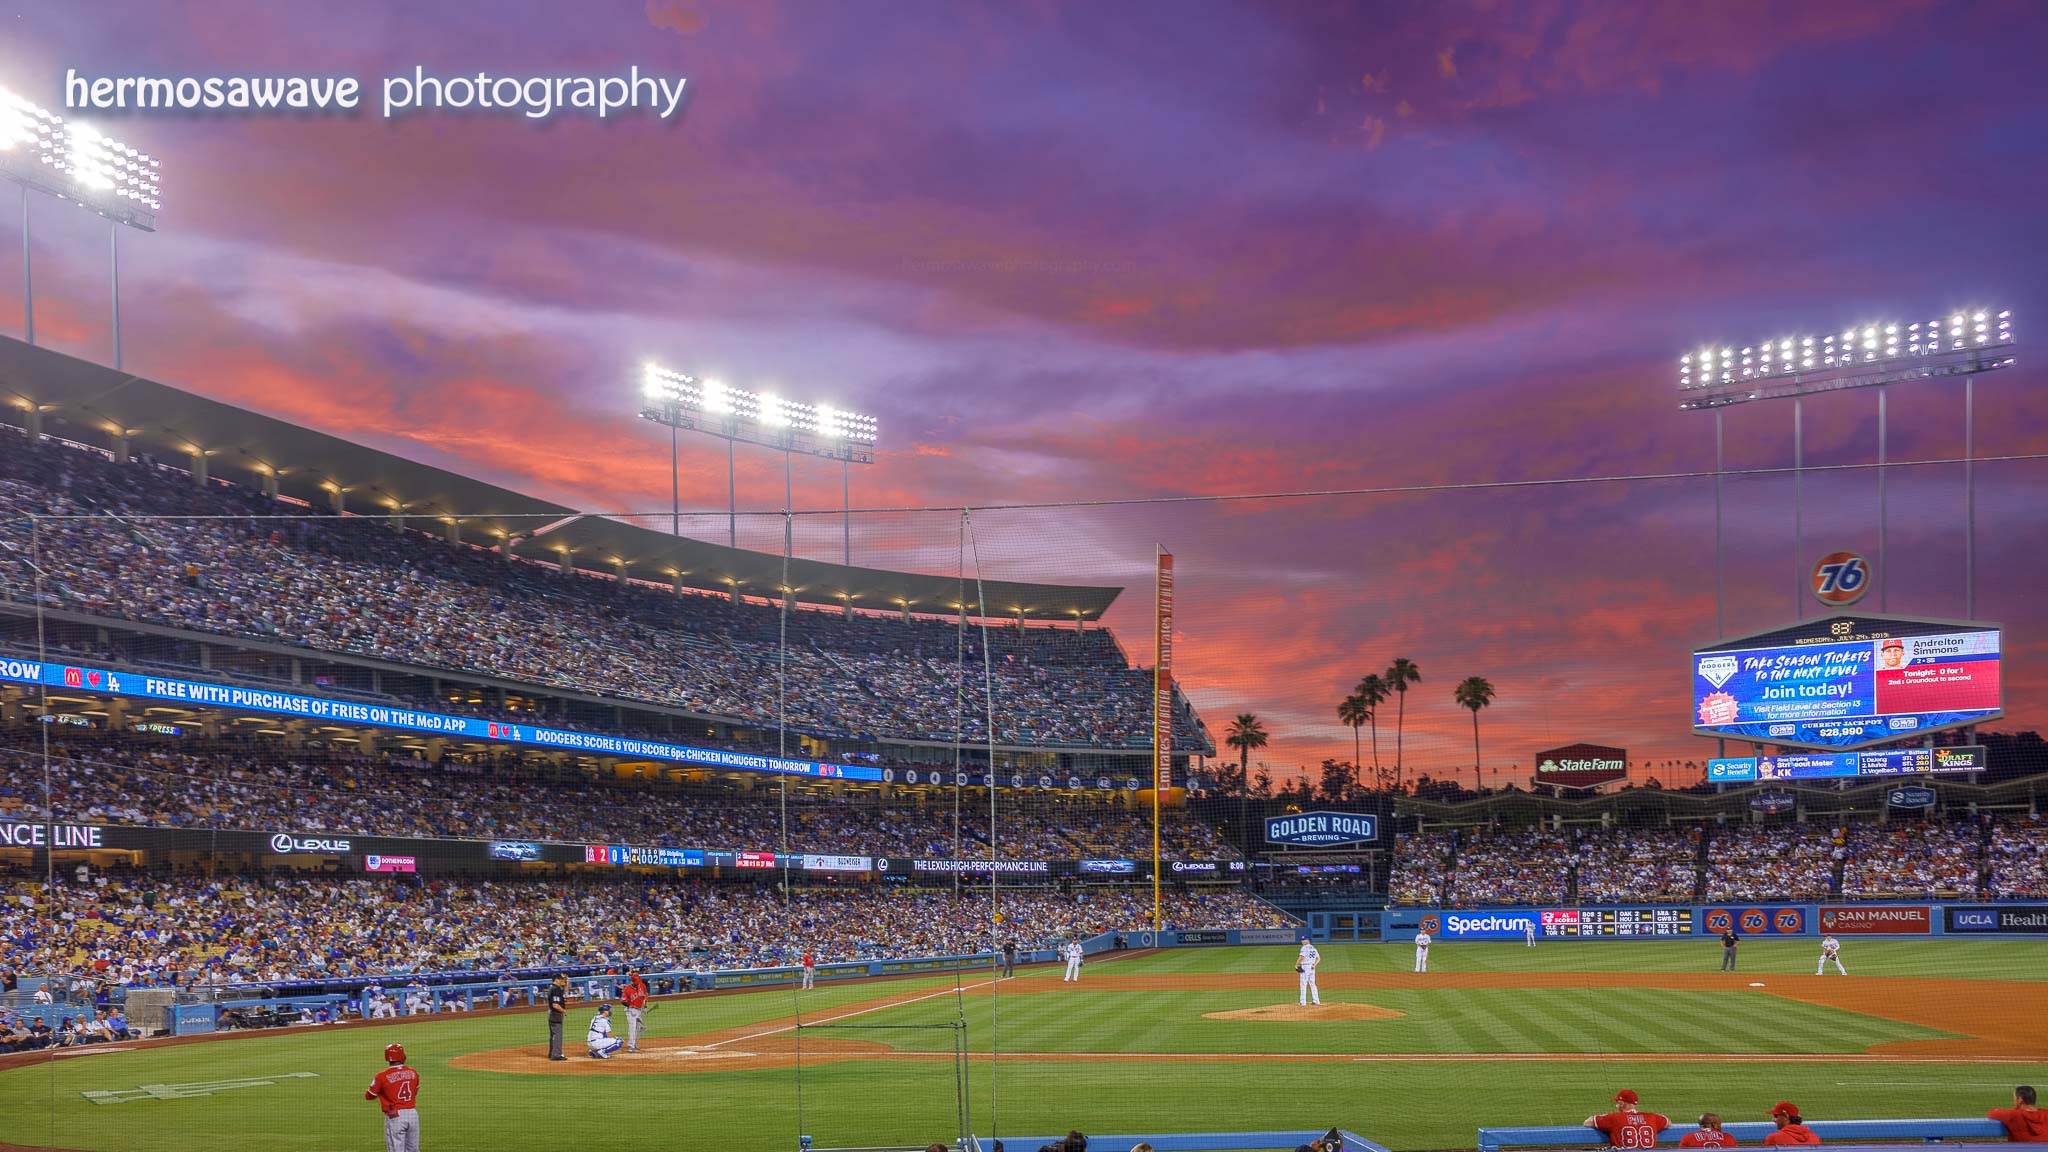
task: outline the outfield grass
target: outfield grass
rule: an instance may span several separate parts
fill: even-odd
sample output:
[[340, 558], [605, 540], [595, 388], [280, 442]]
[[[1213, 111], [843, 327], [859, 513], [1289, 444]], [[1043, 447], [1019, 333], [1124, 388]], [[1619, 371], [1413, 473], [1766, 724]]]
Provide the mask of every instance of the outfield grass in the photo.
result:
[[[941, 1023], [964, 1015], [975, 1051], [1065, 1053], [1365, 1053], [1359, 1062], [1267, 1063], [1152, 1059], [971, 1064], [969, 1094], [977, 1130], [1020, 1133], [1238, 1130], [1343, 1125], [1400, 1149], [1471, 1148], [1477, 1125], [1576, 1122], [1623, 1085], [1642, 1091], [1647, 1105], [1681, 1118], [1712, 1108], [1730, 1119], [1760, 1119], [1773, 1101], [1791, 1098], [1815, 1118], [1977, 1114], [2008, 1099], [2012, 1083], [2048, 1080], [2048, 1066], [1807, 1063], [1607, 1063], [1600, 1055], [1639, 1052], [1842, 1053], [1880, 1042], [1943, 1036], [1909, 1024], [1752, 993], [1639, 989], [1325, 989], [1325, 1000], [1359, 1000], [1408, 1013], [1400, 1019], [1334, 1024], [1207, 1021], [1201, 1013], [1292, 1001], [1292, 991], [1139, 992], [1081, 988], [1012, 995], [948, 995], [864, 1015], [845, 1024]], [[546, 1032], [537, 1014], [286, 1034], [83, 1057], [0, 1074], [0, 1141], [99, 1150], [214, 1152], [223, 1147], [315, 1151], [382, 1147], [377, 1112], [359, 1098], [388, 1041], [402, 1040], [424, 1075], [423, 1146], [431, 1152], [541, 1148], [787, 1152], [805, 1130], [822, 1146], [947, 1140], [955, 1127], [950, 1061], [863, 1061], [739, 1072], [582, 1076], [521, 1075], [450, 1068], [455, 1055], [539, 1043]], [[1719, 957], [1711, 941], [1439, 946], [1431, 960], [1436, 972], [1594, 971], [1711, 972]], [[2048, 973], [2048, 941], [1848, 941], [1844, 957], [1856, 974], [2040, 980]], [[652, 1019], [654, 1036], [679, 1036], [784, 1019], [795, 1000], [787, 989], [666, 1003]], [[1291, 948], [1184, 950], [1090, 965], [1086, 974], [1292, 973]], [[92, 1105], [80, 1092], [292, 1072], [317, 1074], [200, 1098]], [[823, 988], [801, 999], [811, 1020], [880, 995], [952, 988], [950, 977]], [[1400, 944], [1325, 947], [1325, 973], [1405, 971], [1413, 952]], [[1758, 940], [1743, 947], [1747, 972], [1811, 974], [1815, 942]], [[1372, 1061], [1370, 1052], [1588, 1054], [1588, 1059], [1549, 1063]], [[833, 1030], [832, 1034], [933, 1050], [949, 1043], [933, 1032]], [[572, 1015], [572, 1051], [584, 1016]]]

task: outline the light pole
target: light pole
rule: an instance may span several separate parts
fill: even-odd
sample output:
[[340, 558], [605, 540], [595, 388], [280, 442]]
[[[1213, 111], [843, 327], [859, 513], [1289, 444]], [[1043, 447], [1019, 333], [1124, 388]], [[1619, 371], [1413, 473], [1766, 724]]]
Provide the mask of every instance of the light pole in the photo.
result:
[[[1879, 573], [1880, 610], [1887, 608], [1885, 468], [1889, 465], [1886, 392], [1889, 385], [1920, 380], [1961, 377], [1964, 387], [1966, 517], [1964, 560], [1966, 618], [1975, 615], [1974, 381], [1977, 375], [2014, 365], [2016, 340], [2010, 311], [1976, 308], [1959, 310], [1921, 322], [1864, 323], [1824, 336], [1783, 336], [1741, 348], [1708, 346], [1681, 356], [1679, 366], [1680, 409], [1716, 411], [1716, 508], [1717, 636], [1722, 634], [1720, 579], [1723, 545], [1720, 527], [1721, 408], [1751, 401], [1793, 398], [1795, 553], [1803, 546], [1803, 396], [1868, 387], [1878, 388]], [[1797, 613], [1803, 618], [1809, 560], [1795, 554]]]
[[94, 211], [110, 221], [110, 273], [113, 367], [122, 368], [118, 287], [118, 234], [121, 225], [154, 232], [159, 205], [158, 160], [106, 136], [80, 121], [68, 121], [0, 87], [0, 174], [22, 186], [22, 214], [25, 341], [34, 344], [29, 191], [39, 191]]
[[[873, 417], [821, 405], [808, 405], [731, 387], [716, 380], [675, 372], [650, 362], [643, 365], [641, 417], [671, 429], [673, 522], [675, 534], [680, 535], [679, 464], [675, 442], [679, 430], [695, 431], [725, 440], [728, 452], [728, 544], [736, 548], [736, 488], [734, 445], [743, 442], [772, 449], [784, 455], [786, 514], [793, 507], [792, 457], [801, 454], [842, 463], [843, 553], [850, 566], [850, 465], [873, 463], [878, 424]], [[785, 515], [785, 552], [793, 543], [792, 530]]]

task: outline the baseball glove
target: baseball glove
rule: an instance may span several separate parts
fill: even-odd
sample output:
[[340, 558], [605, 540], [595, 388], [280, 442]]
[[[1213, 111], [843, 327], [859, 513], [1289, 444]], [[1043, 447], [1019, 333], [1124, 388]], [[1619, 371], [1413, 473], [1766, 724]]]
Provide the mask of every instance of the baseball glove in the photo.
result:
[[1299, 975], [1303, 970], [1301, 966], [1297, 965], [1293, 970]]

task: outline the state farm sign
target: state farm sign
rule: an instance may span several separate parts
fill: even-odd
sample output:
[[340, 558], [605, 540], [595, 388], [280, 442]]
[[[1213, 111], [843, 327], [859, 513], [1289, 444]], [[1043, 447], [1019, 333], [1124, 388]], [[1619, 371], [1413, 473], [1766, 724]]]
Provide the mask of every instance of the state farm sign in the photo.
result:
[[1930, 907], [1922, 905], [1894, 907], [1823, 906], [1820, 910], [1820, 926], [1823, 933], [1854, 934], [1925, 934], [1931, 931]]

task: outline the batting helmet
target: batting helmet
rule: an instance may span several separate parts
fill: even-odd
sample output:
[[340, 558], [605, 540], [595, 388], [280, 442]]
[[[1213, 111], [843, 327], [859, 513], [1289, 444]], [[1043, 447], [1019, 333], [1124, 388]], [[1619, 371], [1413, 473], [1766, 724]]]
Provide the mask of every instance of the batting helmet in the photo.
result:
[[400, 1044], [394, 1043], [387, 1046], [384, 1050], [384, 1056], [388, 1063], [395, 1064], [401, 1064], [405, 1062], [406, 1056], [404, 1047]]

